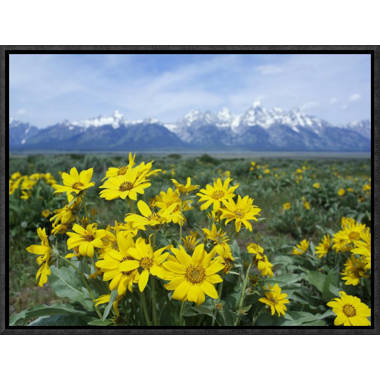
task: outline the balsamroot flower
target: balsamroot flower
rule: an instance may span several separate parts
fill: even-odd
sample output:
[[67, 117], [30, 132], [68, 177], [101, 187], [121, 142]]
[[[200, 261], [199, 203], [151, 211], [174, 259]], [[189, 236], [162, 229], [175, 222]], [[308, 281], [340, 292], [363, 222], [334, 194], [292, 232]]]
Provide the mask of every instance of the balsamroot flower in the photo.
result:
[[315, 252], [320, 259], [325, 256], [328, 252], [331, 246], [331, 239], [330, 235], [325, 235], [322, 240], [322, 242], [315, 247]]
[[171, 281], [165, 285], [167, 290], [174, 290], [172, 298], [176, 300], [193, 302], [199, 305], [205, 302], [205, 294], [214, 299], [218, 299], [218, 294], [214, 286], [214, 284], [224, 281], [217, 273], [223, 269], [224, 265], [218, 260], [213, 258], [214, 255], [205, 251], [203, 243], [195, 247], [192, 257], [188, 255], [183, 246], [171, 249], [175, 256], [170, 258], [163, 265], [165, 272], [163, 278]]
[[47, 278], [51, 273], [49, 266], [49, 263], [51, 251], [45, 229], [37, 228], [37, 233], [41, 241], [41, 245], [32, 245], [27, 247], [26, 250], [30, 253], [38, 255], [36, 259], [39, 266], [39, 268], [36, 274], [36, 281], [38, 282], [38, 286], [42, 287], [47, 281]]
[[75, 167], [71, 168], [71, 169], [69, 174], [64, 172], [61, 174], [63, 182], [63, 185], [55, 184], [53, 186], [55, 193], [67, 193], [68, 198], [70, 202], [72, 198], [72, 193], [78, 194], [87, 189], [95, 185], [91, 180], [93, 173], [93, 168], [87, 169], [89, 170], [84, 170], [79, 173]]
[[234, 220], [235, 224], [236, 231], [239, 232], [242, 224], [250, 231], [252, 231], [252, 226], [250, 220], [258, 221], [257, 220], [256, 216], [261, 212], [260, 208], [253, 204], [253, 199], [246, 195], [243, 199], [239, 194], [236, 202], [233, 200], [226, 200], [225, 203], [224, 208], [221, 208], [222, 215], [221, 216], [221, 220], [226, 219], [225, 223], [226, 225], [230, 222]]
[[286, 293], [281, 293], [282, 289], [276, 283], [274, 286], [268, 285], [267, 289], [268, 291], [264, 293], [265, 297], [259, 299], [259, 301], [269, 306], [271, 310], [271, 315], [274, 315], [277, 311], [278, 316], [285, 315], [287, 308], [285, 304], [289, 303]]
[[94, 248], [102, 248], [104, 245], [102, 238], [107, 234], [105, 230], [97, 230], [97, 224], [93, 223], [88, 225], [84, 228], [78, 224], [74, 224], [72, 228], [74, 232], [66, 232], [69, 237], [67, 241], [67, 246], [69, 250], [76, 247], [79, 247], [79, 254], [83, 256], [93, 257], [94, 253]]
[[229, 200], [232, 200], [235, 195], [234, 192], [239, 185], [239, 184], [229, 187], [229, 185], [232, 180], [231, 178], [227, 178], [223, 184], [220, 178], [215, 181], [214, 179], [213, 185], [207, 184], [205, 189], [201, 189], [196, 195], [200, 198], [197, 202], [204, 202], [200, 207], [201, 210], [207, 210], [212, 204], [214, 212], [216, 211]]
[[137, 168], [131, 168], [123, 175], [110, 177], [104, 184], [99, 187], [103, 189], [100, 193], [100, 197], [104, 198], [107, 200], [112, 200], [117, 198], [126, 199], [127, 197], [133, 200], [137, 200], [137, 194], [144, 194], [145, 189], [151, 186], [151, 184], [146, 177], [142, 175]]
[[129, 257], [124, 261], [121, 266], [124, 270], [129, 271], [137, 269], [142, 270], [139, 274], [138, 285], [140, 292], [143, 292], [148, 282], [150, 274], [157, 276], [162, 277], [162, 270], [161, 265], [165, 260], [170, 253], [162, 252], [168, 247], [164, 247], [154, 251], [150, 243], [146, 243], [146, 241], [141, 237], [137, 239], [134, 247], [129, 248], [128, 253]]
[[327, 306], [331, 307], [336, 316], [334, 321], [334, 325], [339, 326], [339, 325], [350, 326], [370, 326], [371, 324], [368, 319], [371, 315], [371, 309], [365, 304], [361, 302], [360, 298], [353, 296], [348, 295], [343, 291], [339, 291], [339, 298], [335, 298], [331, 301], [327, 303]]
[[297, 245], [293, 249], [293, 254], [296, 255], [300, 255], [305, 254], [309, 247], [309, 241], [308, 241], [305, 239], [304, 239]]

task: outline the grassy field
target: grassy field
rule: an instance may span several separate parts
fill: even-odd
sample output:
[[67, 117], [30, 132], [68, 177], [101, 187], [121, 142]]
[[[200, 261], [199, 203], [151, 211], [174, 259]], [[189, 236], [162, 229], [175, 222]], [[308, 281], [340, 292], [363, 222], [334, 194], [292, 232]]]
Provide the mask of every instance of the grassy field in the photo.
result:
[[[248, 195], [261, 210], [258, 221], [252, 224], [252, 232], [243, 227], [237, 235], [232, 222], [226, 226], [221, 223], [230, 239], [232, 251], [238, 258], [235, 272], [240, 273], [239, 289], [235, 289], [233, 273], [226, 276], [221, 294], [228, 304], [228, 298], [244, 292], [243, 305], [235, 312], [239, 314], [238, 323], [242, 325], [334, 325], [334, 316], [325, 304], [341, 291], [360, 298], [363, 303], [370, 306], [370, 276], [362, 274], [357, 285], [347, 284], [338, 273], [344, 269], [345, 260], [350, 256], [335, 253], [332, 247], [327, 255], [320, 259], [316, 255], [315, 248], [326, 234], [333, 235], [342, 229], [341, 217], [352, 218], [358, 223], [370, 227], [371, 219], [370, 179], [371, 175], [370, 159], [362, 156], [339, 156], [319, 154], [294, 154], [290, 157], [279, 154], [251, 156], [245, 154], [241, 157], [221, 154], [210, 155], [153, 154], [137, 154], [136, 162], [154, 160], [153, 168], [163, 170], [158, 175], [151, 177], [151, 185], [139, 199], [150, 200], [161, 191], [167, 191], [168, 187], [174, 188], [171, 178], [183, 184], [189, 176], [193, 184], [199, 185], [198, 191], [217, 178], [233, 178], [232, 184], [240, 184], [235, 193], [243, 197]], [[63, 195], [53, 195], [54, 190], [48, 182], [40, 179], [29, 189], [23, 190], [21, 185], [10, 195], [9, 224], [10, 315], [15, 314], [39, 305], [63, 304], [68, 302], [67, 297], [61, 296], [47, 283], [42, 287], [36, 286], [35, 275], [38, 268], [36, 256], [27, 252], [26, 247], [39, 243], [36, 231], [38, 227], [45, 228], [49, 236], [52, 229], [49, 219], [55, 210], [64, 206], [67, 198]], [[23, 176], [30, 176], [36, 173], [50, 173], [58, 183], [62, 184], [61, 173], [76, 167], [78, 171], [94, 168], [92, 180], [97, 184], [86, 192], [87, 216], [101, 228], [114, 224], [115, 220], [122, 223], [127, 212], [138, 212], [136, 207], [121, 199], [107, 201], [99, 197], [99, 187], [109, 167], [119, 167], [128, 164], [128, 155], [76, 154], [16, 155], [10, 157], [9, 175], [19, 172]], [[287, 317], [274, 315], [265, 310], [262, 302], [258, 308], [258, 297], [263, 296], [263, 285], [278, 283], [289, 298]], [[260, 271], [252, 267], [246, 274], [247, 283], [241, 293], [250, 256], [239, 252], [246, 251], [246, 245], [253, 242], [260, 244], [273, 266], [273, 278], [260, 277]], [[201, 228], [212, 226], [207, 214], [211, 209], [201, 212], [195, 190], [193, 208], [185, 212], [186, 221], [181, 230], [182, 237], [197, 232], [200, 240], [205, 240]], [[228, 325], [228, 318], [217, 311], [221, 306], [207, 301], [200, 325]], [[307, 253], [300, 255], [293, 254], [293, 248], [304, 239], [310, 243]], [[191, 311], [186, 309], [184, 316], [187, 324], [195, 323]], [[327, 276], [329, 283], [314, 274], [310, 275], [311, 271]], [[61, 241], [62, 254], [70, 252]], [[63, 239], [65, 235], [57, 235], [55, 239]], [[319, 315], [316, 319], [306, 317], [311, 315]], [[179, 244], [173, 237], [169, 242]], [[202, 314], [199, 307], [194, 313]], [[159, 291], [164, 294], [161, 283]], [[325, 292], [323, 286], [329, 286]]]

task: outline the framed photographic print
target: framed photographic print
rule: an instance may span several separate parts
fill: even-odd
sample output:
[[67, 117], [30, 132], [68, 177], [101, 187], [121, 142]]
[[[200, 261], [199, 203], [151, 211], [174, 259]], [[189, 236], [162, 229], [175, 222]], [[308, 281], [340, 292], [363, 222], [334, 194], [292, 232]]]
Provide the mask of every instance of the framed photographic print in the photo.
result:
[[379, 51], [377, 47], [190, 46], [27, 47], [11, 46], [2, 48], [2, 114], [4, 150], [4, 211], [2, 299], [2, 328], [6, 333], [53, 332], [79, 333], [212, 334], [283, 334], [296, 333], [373, 334], [377, 331], [374, 237], [375, 116], [378, 111], [378, 89]]

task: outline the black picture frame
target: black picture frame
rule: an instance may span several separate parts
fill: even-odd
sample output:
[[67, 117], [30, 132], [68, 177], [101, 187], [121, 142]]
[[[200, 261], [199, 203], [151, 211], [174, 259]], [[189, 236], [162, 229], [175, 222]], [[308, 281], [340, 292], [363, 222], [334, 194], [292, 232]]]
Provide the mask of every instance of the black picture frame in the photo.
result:
[[[379, 230], [379, 203], [378, 180], [374, 174], [380, 172], [379, 142], [378, 133], [376, 126], [380, 117], [380, 46], [346, 46], [342, 45], [330, 46], [323, 45], [317, 46], [295, 46], [289, 45], [250, 46], [246, 45], [238, 46], [177, 46], [151, 45], [137, 46], [133, 45], [125, 46], [100, 46], [96, 45], [80, 46], [38, 46], [6, 45], [0, 47], [0, 70], [1, 128], [0, 132], [1, 150], [1, 189], [3, 197], [0, 203], [1, 224], [0, 247], [0, 330], [2, 334], [152, 334], [274, 334], [284, 335], [293, 334], [380, 334], [380, 289], [379, 260], [374, 260], [379, 246], [379, 238], [376, 234]], [[179, 328], [157, 327], [77, 327], [37, 327], [9, 326], [9, 213], [8, 190], [9, 166], [9, 54], [27, 54], [37, 54], [137, 54], [188, 54], [192, 53], [201, 54], [256, 54], [371, 54], [371, 166], [372, 188], [371, 198], [372, 216], [372, 271], [372, 325], [368, 327], [250, 327], [203, 328], [183, 327]]]

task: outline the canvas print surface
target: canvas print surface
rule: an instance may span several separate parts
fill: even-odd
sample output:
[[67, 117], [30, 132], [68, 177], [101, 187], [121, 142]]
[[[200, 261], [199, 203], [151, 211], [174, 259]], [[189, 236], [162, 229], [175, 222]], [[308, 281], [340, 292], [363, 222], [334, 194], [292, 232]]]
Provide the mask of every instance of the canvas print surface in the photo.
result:
[[130, 328], [153, 327], [209, 328], [371, 327], [372, 294], [371, 221], [371, 54], [127, 54], [11, 54], [9, 58], [9, 326]]

